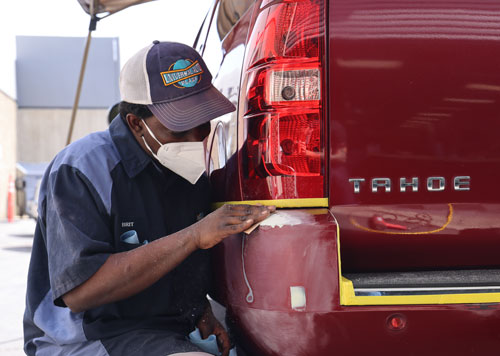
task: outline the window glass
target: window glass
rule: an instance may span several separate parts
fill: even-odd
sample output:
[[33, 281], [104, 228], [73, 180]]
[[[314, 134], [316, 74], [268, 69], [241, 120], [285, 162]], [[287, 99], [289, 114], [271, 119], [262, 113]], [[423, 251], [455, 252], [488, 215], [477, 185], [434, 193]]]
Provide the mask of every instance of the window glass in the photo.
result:
[[237, 22], [255, 0], [221, 0], [220, 3], [217, 14], [217, 29], [220, 39], [223, 39], [226, 35]]
[[[203, 51], [203, 58], [209, 69], [214, 78], [217, 74], [218, 70], [222, 60], [223, 54], [221, 46], [221, 40], [218, 34], [217, 30], [216, 21], [217, 19], [215, 18], [212, 23], [210, 27], [209, 31]], [[215, 10], [215, 16], [217, 18], [218, 9], [220, 6], [220, 1]]]
[[213, 76], [215, 77], [221, 64], [223, 56], [223, 52], [221, 44], [224, 38], [248, 9], [256, 0], [221, 0], [218, 2], [214, 13], [215, 15], [212, 21], [203, 51], [204, 60]]
[[203, 54], [204, 49], [207, 36], [213, 16], [215, 1], [214, 1], [206, 15], [204, 20], [198, 33], [194, 43], [193, 42], [193, 47], [201, 54]]
[[[244, 52], [244, 43], [237, 43], [225, 35], [232, 31], [236, 31], [245, 39], [248, 28], [244, 25], [235, 26], [255, 0], [220, 0], [217, 4], [204, 47], [203, 58], [213, 77], [213, 84], [219, 90], [237, 107], [238, 103], [240, 78]], [[235, 153], [237, 149], [237, 111], [224, 115], [212, 121], [212, 132], [209, 141], [209, 172], [213, 172], [225, 167], [226, 163]], [[231, 45], [223, 47], [223, 41], [232, 41]]]

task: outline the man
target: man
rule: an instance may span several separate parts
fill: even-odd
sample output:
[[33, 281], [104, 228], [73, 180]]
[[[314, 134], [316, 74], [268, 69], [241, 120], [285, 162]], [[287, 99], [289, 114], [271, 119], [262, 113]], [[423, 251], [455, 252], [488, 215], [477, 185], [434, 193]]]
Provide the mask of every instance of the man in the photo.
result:
[[228, 335], [212, 313], [205, 295], [210, 288], [209, 249], [232, 234], [240, 232], [269, 216], [275, 207], [249, 206], [225, 206], [204, 217], [209, 207], [209, 189], [204, 171], [203, 142], [210, 132], [210, 120], [234, 110], [234, 106], [212, 86], [210, 73], [202, 59], [192, 48], [181, 44], [156, 41], [132, 57], [125, 65], [120, 76], [120, 116], [113, 121], [107, 131], [92, 134], [68, 146], [56, 156], [44, 176], [41, 188], [38, 218], [28, 279], [27, 302], [24, 320], [25, 352], [29, 355], [141, 355], [154, 356], [177, 355], [208, 355], [189, 342], [186, 335], [198, 326], [203, 338], [215, 333], [223, 355], [227, 355], [230, 347]]

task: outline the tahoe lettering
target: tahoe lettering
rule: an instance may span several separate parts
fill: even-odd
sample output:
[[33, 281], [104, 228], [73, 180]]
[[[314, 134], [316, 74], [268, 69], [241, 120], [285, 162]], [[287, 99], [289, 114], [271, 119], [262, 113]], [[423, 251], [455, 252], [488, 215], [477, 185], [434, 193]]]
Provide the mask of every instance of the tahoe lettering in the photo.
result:
[[[443, 191], [446, 189], [450, 189], [447, 185], [445, 177], [433, 176], [421, 180], [419, 177], [410, 177], [412, 178], [403, 177], [399, 178], [395, 183], [389, 178], [384, 177], [376, 178], [372, 178], [369, 183], [369, 188], [372, 193], [382, 192], [389, 193], [393, 189], [403, 193], [408, 192], [417, 192], [421, 189], [425, 189], [430, 192], [436, 192]], [[469, 191], [470, 189], [471, 176], [456, 176], [451, 181], [451, 189], [458, 191]], [[361, 187], [368, 181], [364, 178], [350, 178], [348, 182], [352, 183], [355, 195], [361, 193]], [[425, 182], [421, 188], [420, 184], [421, 181]]]

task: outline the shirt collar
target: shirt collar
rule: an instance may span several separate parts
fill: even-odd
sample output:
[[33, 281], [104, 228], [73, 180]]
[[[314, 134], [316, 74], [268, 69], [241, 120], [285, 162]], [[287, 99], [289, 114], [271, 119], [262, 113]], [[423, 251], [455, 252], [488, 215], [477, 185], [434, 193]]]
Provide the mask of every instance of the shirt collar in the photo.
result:
[[109, 127], [109, 131], [113, 142], [120, 156], [127, 175], [132, 178], [139, 174], [152, 160], [150, 156], [144, 151], [137, 141], [127, 125], [120, 115], [119, 115], [113, 119]]

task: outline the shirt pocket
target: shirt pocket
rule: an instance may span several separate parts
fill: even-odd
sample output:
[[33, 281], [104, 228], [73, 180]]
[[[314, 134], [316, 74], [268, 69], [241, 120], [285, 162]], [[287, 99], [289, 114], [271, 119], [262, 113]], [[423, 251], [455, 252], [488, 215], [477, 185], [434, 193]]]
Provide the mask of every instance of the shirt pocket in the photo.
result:
[[120, 236], [119, 247], [120, 245], [120, 251], [128, 251], [146, 244], [150, 241], [146, 240], [142, 242], [139, 241], [139, 238], [136, 230], [129, 230], [125, 232]]
[[122, 218], [117, 223], [115, 234], [115, 239], [117, 253], [118, 252], [128, 251], [146, 244], [150, 241], [148, 229], [144, 218]]

